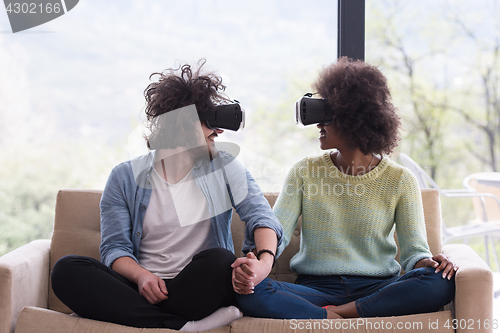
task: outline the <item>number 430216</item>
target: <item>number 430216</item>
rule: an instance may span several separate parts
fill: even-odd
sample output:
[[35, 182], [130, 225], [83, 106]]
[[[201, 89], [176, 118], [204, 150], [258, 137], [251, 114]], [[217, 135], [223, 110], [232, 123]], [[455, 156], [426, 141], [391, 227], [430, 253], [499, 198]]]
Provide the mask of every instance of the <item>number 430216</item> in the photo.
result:
[[449, 319], [445, 322], [444, 327], [451, 328], [455, 330], [459, 328], [462, 329], [489, 329], [491, 328], [496, 329], [499, 327], [497, 319], [490, 320], [486, 319], [482, 321], [478, 320], [468, 319], [470, 320], [463, 319], [457, 320], [459, 319], [453, 319], [450, 321]]
[[9, 3], [7, 7], [6, 6], [6, 10], [9, 14], [12, 13], [18, 14], [21, 13], [26, 14], [49, 13], [55, 13], [57, 14], [61, 12], [61, 4], [59, 3], [52, 4], [52, 3], [43, 4], [29, 3]]

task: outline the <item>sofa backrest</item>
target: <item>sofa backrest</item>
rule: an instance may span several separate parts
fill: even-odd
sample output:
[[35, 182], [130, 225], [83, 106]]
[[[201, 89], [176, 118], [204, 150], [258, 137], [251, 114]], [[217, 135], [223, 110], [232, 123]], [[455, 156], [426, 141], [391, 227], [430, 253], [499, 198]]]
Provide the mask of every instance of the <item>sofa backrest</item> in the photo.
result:
[[[59, 258], [69, 254], [82, 255], [100, 259], [99, 251], [100, 237], [100, 217], [99, 204], [102, 192], [98, 190], [66, 189], [58, 192], [56, 202], [54, 228], [51, 245], [50, 272]], [[441, 241], [440, 224], [441, 218], [439, 194], [435, 189], [421, 189], [428, 239], [432, 254], [441, 253]], [[269, 276], [282, 281], [294, 282], [295, 274], [290, 270], [289, 263], [292, 256], [299, 251], [300, 243], [300, 233], [301, 219], [298, 224], [290, 243], [278, 260], [277, 264]], [[240, 219], [237, 213], [234, 213], [232, 224], [232, 231], [236, 257], [242, 255], [241, 249], [244, 235], [244, 223]], [[49, 309], [67, 313], [73, 312], [60, 302], [49, 286]], [[264, 193], [272, 208], [277, 198], [278, 193]]]
[[[66, 255], [72, 254], [86, 256], [100, 259], [99, 248], [101, 239], [100, 234], [100, 211], [99, 204], [103, 190], [64, 189], [59, 191], [56, 198], [55, 216], [50, 255], [50, 274], [57, 260]], [[49, 309], [65, 313], [73, 313], [55, 296], [49, 284]]]

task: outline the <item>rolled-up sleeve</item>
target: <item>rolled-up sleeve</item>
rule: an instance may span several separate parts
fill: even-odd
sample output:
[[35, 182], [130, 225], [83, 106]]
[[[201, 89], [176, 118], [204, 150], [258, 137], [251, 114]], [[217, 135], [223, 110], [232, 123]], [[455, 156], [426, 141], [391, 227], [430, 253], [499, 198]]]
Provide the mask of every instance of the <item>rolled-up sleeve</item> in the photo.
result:
[[106, 184], [100, 203], [101, 221], [101, 237], [100, 252], [101, 260], [105, 265], [110, 266], [116, 259], [126, 256], [138, 261], [134, 254], [134, 247], [131, 239], [132, 225], [131, 216], [125, 193], [125, 184], [120, 181], [119, 170], [120, 166], [117, 166], [111, 173]]
[[268, 228], [273, 229], [277, 236], [278, 246], [282, 244], [283, 228], [274, 214], [268, 202], [264, 196], [261, 190], [250, 173], [240, 162], [235, 159], [228, 164], [225, 168], [230, 195], [232, 196], [234, 206], [242, 221], [246, 222], [245, 233], [245, 238], [242, 249], [244, 253], [255, 248], [254, 230], [258, 228]]

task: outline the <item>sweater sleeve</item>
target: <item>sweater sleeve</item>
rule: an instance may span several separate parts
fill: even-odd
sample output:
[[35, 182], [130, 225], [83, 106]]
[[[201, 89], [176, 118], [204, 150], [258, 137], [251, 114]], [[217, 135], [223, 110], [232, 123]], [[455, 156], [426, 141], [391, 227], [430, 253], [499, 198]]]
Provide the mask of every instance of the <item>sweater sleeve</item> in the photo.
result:
[[396, 206], [395, 217], [396, 230], [400, 249], [400, 262], [403, 269], [407, 272], [413, 269], [414, 265], [422, 259], [432, 257], [427, 241], [425, 224], [423, 212], [423, 207], [421, 195], [416, 178], [412, 173], [403, 169], [399, 186], [399, 199]]
[[273, 209], [276, 216], [283, 227], [283, 239], [278, 252], [282, 252], [289, 243], [293, 233], [297, 225], [299, 217], [302, 213], [303, 180], [300, 176], [300, 162], [292, 167], [287, 176], [284, 183], [283, 188], [278, 197]]

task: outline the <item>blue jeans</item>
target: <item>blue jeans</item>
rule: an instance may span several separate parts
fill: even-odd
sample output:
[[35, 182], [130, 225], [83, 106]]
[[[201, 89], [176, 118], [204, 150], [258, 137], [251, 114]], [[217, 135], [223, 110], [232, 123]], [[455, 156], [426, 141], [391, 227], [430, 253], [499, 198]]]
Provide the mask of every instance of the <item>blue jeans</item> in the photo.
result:
[[428, 267], [415, 269], [402, 276], [388, 277], [344, 276], [332, 275], [327, 276], [299, 275], [295, 284], [277, 281], [267, 278], [254, 288], [254, 294], [244, 295], [237, 295], [239, 306], [245, 315], [254, 317], [288, 319], [320, 319], [327, 318], [327, 311], [321, 306], [332, 305], [340, 305], [355, 301], [357, 310], [361, 317], [396, 316], [438, 311], [442, 307], [453, 300], [455, 293], [455, 284], [454, 277], [450, 280], [442, 278], [442, 271], [436, 274], [434, 268]]

